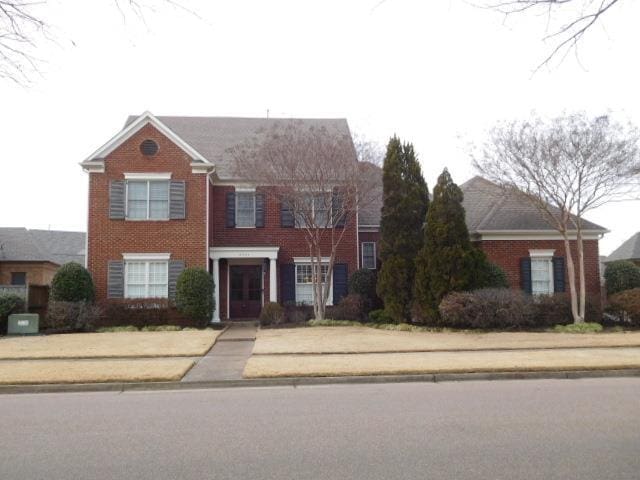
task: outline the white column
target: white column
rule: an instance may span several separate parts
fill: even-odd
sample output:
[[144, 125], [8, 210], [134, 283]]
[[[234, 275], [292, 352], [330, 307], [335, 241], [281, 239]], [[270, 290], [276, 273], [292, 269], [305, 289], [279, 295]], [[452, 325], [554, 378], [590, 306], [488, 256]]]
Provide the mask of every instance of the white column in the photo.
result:
[[213, 278], [215, 286], [214, 289], [214, 298], [215, 306], [212, 321], [212, 323], [220, 322], [220, 297], [219, 293], [220, 289], [219, 261], [218, 258], [213, 258]]
[[269, 271], [270, 275], [270, 294], [269, 298], [270, 302], [277, 302], [277, 275], [276, 268], [277, 258], [270, 258], [270, 267]]

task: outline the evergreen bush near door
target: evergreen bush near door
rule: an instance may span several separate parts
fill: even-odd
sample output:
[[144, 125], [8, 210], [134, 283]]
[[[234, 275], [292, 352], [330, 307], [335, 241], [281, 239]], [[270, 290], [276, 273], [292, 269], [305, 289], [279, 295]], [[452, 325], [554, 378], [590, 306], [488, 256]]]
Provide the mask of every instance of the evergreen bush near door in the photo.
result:
[[201, 268], [187, 268], [178, 276], [176, 287], [176, 306], [181, 313], [203, 326], [211, 320], [215, 306], [213, 295], [215, 286], [211, 275], [205, 270]]

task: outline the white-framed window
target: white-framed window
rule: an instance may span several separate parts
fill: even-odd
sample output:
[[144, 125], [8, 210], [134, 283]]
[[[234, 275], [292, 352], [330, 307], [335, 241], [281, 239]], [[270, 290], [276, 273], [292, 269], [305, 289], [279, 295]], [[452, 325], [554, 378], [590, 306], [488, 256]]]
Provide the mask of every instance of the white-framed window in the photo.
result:
[[537, 295], [548, 295], [554, 293], [553, 268], [553, 250], [530, 250], [531, 264], [531, 276], [532, 294]]
[[361, 246], [362, 258], [362, 268], [376, 270], [376, 242], [362, 242]]
[[168, 298], [168, 261], [148, 260], [125, 260], [125, 298]]
[[255, 227], [256, 213], [256, 207], [255, 192], [251, 191], [236, 191], [235, 196], [235, 215], [236, 227], [245, 228]]
[[169, 220], [169, 180], [127, 180], [126, 184], [127, 208], [127, 219], [136, 220]]
[[[296, 299], [296, 304], [313, 304], [314, 294], [312, 280], [312, 263], [296, 263], [296, 283], [295, 287]], [[326, 284], [327, 280], [328, 266], [327, 264], [321, 264], [321, 281]], [[329, 293], [328, 304], [331, 304], [332, 299], [331, 282], [329, 282]]]
[[331, 213], [331, 205], [332, 197], [330, 193], [308, 193], [305, 197], [304, 201], [305, 205], [302, 207], [305, 211], [303, 216], [299, 211], [296, 216], [296, 228], [302, 228], [307, 226], [306, 215], [310, 215], [314, 220], [315, 226], [322, 228], [331, 227], [330, 217]]

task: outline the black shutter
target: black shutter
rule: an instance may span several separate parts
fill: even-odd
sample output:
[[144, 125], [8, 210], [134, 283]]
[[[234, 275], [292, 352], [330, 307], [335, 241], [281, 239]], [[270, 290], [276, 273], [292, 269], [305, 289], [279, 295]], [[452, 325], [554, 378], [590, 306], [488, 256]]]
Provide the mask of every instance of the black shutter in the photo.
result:
[[348, 268], [347, 264], [334, 264], [333, 277], [333, 304], [336, 305], [340, 302], [341, 299], [347, 295], [348, 291]]
[[280, 267], [281, 293], [282, 304], [295, 304], [295, 264], [281, 264]]
[[235, 215], [235, 192], [228, 192], [226, 195], [226, 227], [230, 228], [234, 228], [236, 226]]
[[124, 180], [113, 180], [110, 182], [109, 197], [109, 219], [125, 219], [125, 214], [126, 210], [125, 199], [126, 184]]
[[170, 181], [169, 188], [169, 219], [186, 219], [186, 214], [185, 200], [186, 194], [186, 183], [182, 180]]
[[168, 269], [168, 296], [170, 300], [175, 300], [176, 294], [176, 290], [177, 280], [179, 276], [185, 268], [185, 262], [181, 260], [173, 260], [169, 262]]
[[564, 257], [553, 257], [553, 266], [554, 288], [554, 292], [559, 293], [565, 292], [565, 261]]
[[108, 298], [124, 298], [124, 261], [108, 261], [107, 295]]
[[287, 203], [283, 200], [281, 204], [281, 227], [286, 228], [293, 228], [295, 223], [294, 220], [294, 216], [293, 211]]
[[333, 222], [336, 228], [344, 228], [346, 220], [346, 215], [343, 211], [343, 201], [342, 194], [334, 191], [332, 194], [332, 208]]
[[525, 292], [531, 295], [532, 291], [531, 263], [531, 257], [524, 257], [520, 259], [521, 288]]
[[263, 228], [265, 225], [265, 195], [262, 193], [255, 193], [255, 227], [259, 228]]

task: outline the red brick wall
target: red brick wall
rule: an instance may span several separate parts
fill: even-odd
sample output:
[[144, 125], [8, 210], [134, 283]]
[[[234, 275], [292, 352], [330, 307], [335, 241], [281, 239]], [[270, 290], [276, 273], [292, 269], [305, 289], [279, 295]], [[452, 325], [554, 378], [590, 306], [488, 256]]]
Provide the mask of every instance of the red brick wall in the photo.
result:
[[[529, 249], [555, 249], [554, 255], [566, 257], [565, 253], [564, 242], [560, 240], [485, 240], [478, 243], [489, 259], [501, 267], [507, 275], [508, 281], [513, 288], [520, 288], [520, 258], [529, 256]], [[588, 297], [594, 302], [600, 302], [599, 252], [597, 240], [584, 240], [584, 245], [586, 288]], [[572, 255], [577, 269], [577, 255], [575, 251], [575, 242], [571, 242]], [[565, 291], [568, 291], [568, 280]]]
[[[308, 247], [302, 230], [294, 228], [280, 228], [280, 206], [276, 198], [270, 195], [265, 195], [265, 228], [226, 228], [226, 193], [234, 190], [232, 186], [210, 186], [210, 246], [219, 247], [280, 246], [278, 263], [293, 263], [293, 257], [309, 257]], [[348, 221], [346, 225], [344, 235], [337, 249], [336, 262], [348, 264], [349, 276], [358, 268], [357, 256], [358, 250], [356, 241], [357, 231], [354, 221]], [[323, 254], [329, 255], [331, 243], [329, 235], [323, 245]], [[265, 298], [269, 298], [268, 272], [265, 279]], [[222, 292], [225, 287], [221, 286], [220, 293], [225, 295], [222, 299], [226, 302], [226, 293]], [[221, 272], [221, 284], [226, 281]], [[266, 191], [259, 187], [257, 191]], [[280, 301], [280, 291], [278, 297]]]
[[[88, 253], [88, 267], [94, 279], [98, 299], [106, 298], [108, 260], [122, 260], [122, 253], [171, 253], [171, 259], [184, 260], [188, 267], [206, 267], [206, 174], [192, 174], [190, 164], [191, 160], [187, 154], [151, 125], [147, 125], [105, 158], [105, 173], [90, 173], [89, 192]], [[172, 180], [186, 180], [186, 219], [163, 221], [130, 221], [109, 219], [109, 180], [123, 180], [125, 172], [172, 172]], [[160, 146], [156, 156], [148, 157], [141, 154], [139, 146], [144, 139], [153, 139]]]

